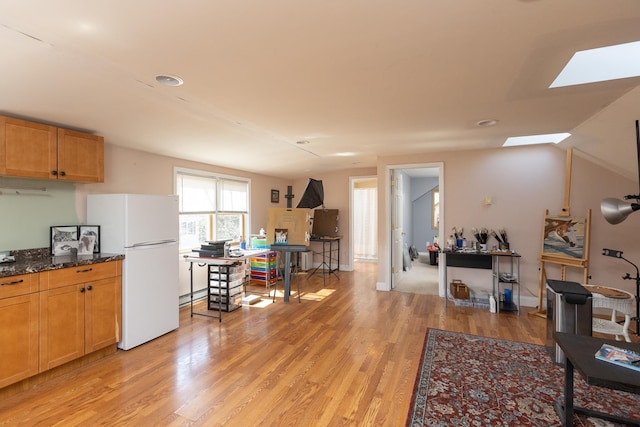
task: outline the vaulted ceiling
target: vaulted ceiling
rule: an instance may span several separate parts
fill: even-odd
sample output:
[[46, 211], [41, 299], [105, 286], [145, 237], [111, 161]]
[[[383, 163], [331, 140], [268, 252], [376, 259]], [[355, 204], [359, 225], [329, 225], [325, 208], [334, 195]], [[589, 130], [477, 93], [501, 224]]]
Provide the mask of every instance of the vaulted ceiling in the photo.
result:
[[[393, 1], [199, 0], [172, 1], [0, 0], [0, 113], [103, 134], [108, 143], [161, 154], [289, 178], [304, 177], [337, 169], [374, 166], [377, 156], [500, 147], [507, 136], [568, 132], [573, 135], [561, 144], [632, 179], [638, 179], [634, 121], [640, 117], [640, 78], [634, 78], [554, 89], [547, 88], [576, 51], [640, 40], [640, 3], [636, 0], [411, 0]], [[163, 86], [154, 79], [159, 74], [178, 75], [185, 83], [178, 87]], [[499, 120], [494, 127], [479, 127], [476, 122], [489, 119]]]

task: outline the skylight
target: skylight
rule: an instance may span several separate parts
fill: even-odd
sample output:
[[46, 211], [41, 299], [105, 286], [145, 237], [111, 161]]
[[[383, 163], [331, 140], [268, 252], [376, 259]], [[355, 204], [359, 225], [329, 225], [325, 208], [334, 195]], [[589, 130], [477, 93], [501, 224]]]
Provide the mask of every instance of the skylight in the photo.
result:
[[576, 52], [571, 59], [550, 86], [552, 88], [605, 81], [640, 76], [640, 41]]
[[570, 133], [557, 133], [555, 134], [550, 134], [536, 135], [513, 137], [508, 137], [506, 141], [503, 145], [503, 147], [511, 146], [530, 145], [538, 144], [553, 143], [557, 144], [571, 135]]

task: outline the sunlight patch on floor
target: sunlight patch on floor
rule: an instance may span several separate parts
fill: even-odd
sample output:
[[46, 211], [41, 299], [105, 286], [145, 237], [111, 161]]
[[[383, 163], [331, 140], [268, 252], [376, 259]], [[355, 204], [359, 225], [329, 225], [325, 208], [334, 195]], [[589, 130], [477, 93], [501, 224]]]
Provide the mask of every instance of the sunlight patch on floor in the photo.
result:
[[273, 302], [272, 297], [267, 296], [263, 296], [258, 302], [251, 304], [244, 304], [242, 305], [246, 307], [265, 308], [269, 306], [269, 305], [273, 304]]
[[301, 299], [309, 300], [320, 301], [334, 293], [337, 290], [325, 288], [313, 293], [304, 293], [304, 291], [301, 295]]

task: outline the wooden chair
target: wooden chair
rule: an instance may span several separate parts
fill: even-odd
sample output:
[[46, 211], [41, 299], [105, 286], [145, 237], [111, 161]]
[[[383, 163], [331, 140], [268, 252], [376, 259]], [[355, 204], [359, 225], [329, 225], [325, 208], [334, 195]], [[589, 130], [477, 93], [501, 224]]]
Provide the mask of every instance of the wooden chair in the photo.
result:
[[[597, 308], [610, 311], [610, 319], [606, 319], [598, 317], [593, 317], [592, 322], [592, 331], [604, 334], [614, 335], [616, 340], [621, 340], [621, 335], [627, 342], [631, 342], [628, 331], [631, 319], [634, 316], [633, 311], [633, 304], [635, 297], [630, 293], [620, 289], [600, 286], [586, 285], [582, 285], [593, 294], [592, 303], [595, 314]], [[619, 315], [624, 316], [624, 320], [618, 320]]]

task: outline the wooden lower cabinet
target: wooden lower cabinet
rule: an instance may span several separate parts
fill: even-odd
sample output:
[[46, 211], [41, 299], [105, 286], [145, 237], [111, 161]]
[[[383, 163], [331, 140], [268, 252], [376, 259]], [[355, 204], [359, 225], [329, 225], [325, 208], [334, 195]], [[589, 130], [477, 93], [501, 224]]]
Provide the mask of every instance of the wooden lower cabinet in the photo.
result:
[[39, 300], [37, 292], [15, 297], [0, 299], [0, 388], [22, 380], [38, 373], [38, 343], [39, 323], [38, 318]]
[[121, 339], [121, 279], [118, 277], [97, 281], [92, 284], [92, 289], [85, 293], [85, 354], [92, 352], [111, 345], [115, 345]]
[[40, 292], [40, 372], [42, 372], [83, 356], [84, 352], [84, 308], [85, 302], [84, 285], [74, 285]]
[[73, 361], [77, 361], [55, 371], [72, 369], [73, 364], [109, 354], [109, 346], [116, 352], [116, 344], [121, 338], [122, 274], [122, 260], [107, 262], [35, 273], [0, 278], [0, 389], [4, 392], [9, 389], [17, 390], [26, 383], [35, 383], [50, 374], [41, 373]]
[[120, 338], [121, 324], [121, 276], [113, 277], [45, 290], [40, 293], [40, 372], [53, 368], [110, 345], [115, 345]]

